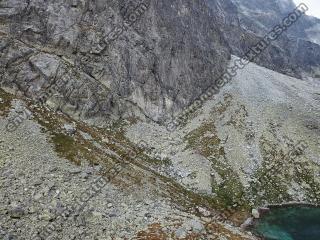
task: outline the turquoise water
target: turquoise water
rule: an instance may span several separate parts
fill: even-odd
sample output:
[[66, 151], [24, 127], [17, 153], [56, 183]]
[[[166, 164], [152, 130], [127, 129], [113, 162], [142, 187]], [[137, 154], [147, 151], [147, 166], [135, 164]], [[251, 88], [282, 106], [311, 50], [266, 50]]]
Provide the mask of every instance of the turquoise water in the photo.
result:
[[275, 208], [271, 210], [271, 212], [262, 217], [254, 228], [254, 232], [258, 235], [263, 237], [267, 240], [320, 240], [320, 208], [300, 207], [287, 207], [285, 208]]

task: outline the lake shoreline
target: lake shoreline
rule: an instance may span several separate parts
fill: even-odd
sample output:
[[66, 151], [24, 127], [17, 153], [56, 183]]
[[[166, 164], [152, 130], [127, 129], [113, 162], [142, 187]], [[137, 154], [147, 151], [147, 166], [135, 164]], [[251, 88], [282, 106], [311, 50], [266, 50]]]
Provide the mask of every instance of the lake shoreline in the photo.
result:
[[288, 203], [276, 204], [269, 204], [264, 207], [265, 208], [269, 208], [269, 209], [273, 208], [277, 208], [294, 207], [303, 207], [320, 208], [320, 204], [316, 204], [305, 202], [286, 202]]
[[[253, 209], [253, 213], [251, 218], [247, 219], [246, 224], [246, 229], [261, 239], [286, 239], [291, 240], [295, 239], [299, 240], [304, 239], [308, 235], [312, 240], [316, 239], [320, 239], [320, 227], [319, 223], [320, 205], [306, 202], [286, 202], [288, 203], [276, 204], [269, 204], [264, 207]], [[297, 226], [297, 231], [292, 231], [292, 226]], [[311, 231], [313, 235], [310, 236]]]

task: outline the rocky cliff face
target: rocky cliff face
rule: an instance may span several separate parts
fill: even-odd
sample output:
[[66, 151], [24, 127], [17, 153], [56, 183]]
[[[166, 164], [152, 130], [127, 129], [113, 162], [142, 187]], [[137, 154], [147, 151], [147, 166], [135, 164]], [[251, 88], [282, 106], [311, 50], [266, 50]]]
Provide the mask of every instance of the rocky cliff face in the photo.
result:
[[[258, 238], [237, 228], [250, 216], [257, 217], [256, 207], [293, 201], [320, 204], [320, 103], [320, 46], [310, 40], [310, 27], [313, 32], [313, 39], [317, 39], [317, 27], [303, 20], [268, 47], [254, 62], [239, 70], [230, 83], [196, 110], [186, 115], [173, 132], [160, 123], [188, 105], [241, 56], [256, 43], [293, 8], [292, 1], [212, 0], [113, 1], [109, 0], [9, 0], [0, 2], [0, 170], [0, 239], [47, 239], [48, 235], [61, 239], [218, 239], [242, 240]], [[94, 183], [102, 177], [108, 182], [98, 188]], [[101, 128], [96, 127], [112, 120], [120, 120]], [[146, 121], [127, 116], [136, 116], [154, 120]], [[303, 22], [308, 27], [299, 27]]]
[[[2, 84], [29, 97], [36, 99], [77, 119], [90, 120], [96, 124], [109, 119], [116, 119], [120, 117], [137, 116], [160, 122], [189, 105], [223, 73], [231, 53], [240, 57], [279, 21], [293, 7], [290, 0], [280, 6], [277, 2], [224, 0], [190, 1], [83, 1], [79, 0], [61, 1], [43, 1], [9, 0], [1, 3], [0, 8], [1, 60]], [[276, 71], [298, 77], [317, 73], [320, 62], [320, 48], [317, 44], [284, 35], [278, 42], [272, 44], [255, 62]], [[307, 38], [307, 33], [298, 26], [291, 33], [296, 37]]]
[[[292, 0], [282, 0], [278, 1], [274, 0], [269, 1], [257, 0], [256, 1], [250, 0], [232, 0], [239, 9], [239, 14], [240, 18], [241, 26], [247, 29], [260, 35], [263, 35], [275, 25], [277, 24], [294, 9], [297, 8]], [[310, 40], [315, 43], [319, 44], [320, 40], [319, 35], [309, 34], [320, 26], [320, 19], [313, 17], [305, 15], [287, 31], [288, 35], [294, 38], [301, 38], [305, 40]]]
[[[111, 1], [21, 1], [2, 2], [1, 27], [1, 65], [6, 75], [3, 79], [6, 85], [31, 97], [37, 96], [54, 84], [59, 79], [64, 79], [55, 96], [49, 96], [47, 103], [81, 119], [97, 117], [117, 117], [130, 114], [131, 109], [137, 115], [140, 109], [142, 114], [157, 121], [162, 119], [167, 114], [178, 110], [187, 105], [209, 86], [212, 76], [218, 75], [223, 71], [230, 56], [228, 46], [220, 31], [215, 15], [204, 1], [199, 1], [139, 1], [120, 1], [116, 4]], [[132, 24], [130, 18], [134, 18]]]
[[[300, 78], [307, 75], [312, 76], [318, 75], [320, 67], [320, 51], [318, 33], [318, 26], [320, 20], [309, 16], [302, 16], [299, 20], [292, 25], [288, 30], [283, 33], [281, 37], [272, 43], [255, 61], [258, 64], [281, 73]], [[225, 28], [224, 32], [234, 55], [242, 56], [253, 46], [277, 25], [281, 24], [283, 19], [296, 8], [295, 4], [291, 0], [271, 1], [266, 1], [260, 0], [256, 1], [250, 0], [231, 0], [234, 5], [232, 13], [225, 9], [224, 12], [228, 14], [229, 18], [234, 18], [235, 13], [239, 21], [235, 24], [224, 24]]]

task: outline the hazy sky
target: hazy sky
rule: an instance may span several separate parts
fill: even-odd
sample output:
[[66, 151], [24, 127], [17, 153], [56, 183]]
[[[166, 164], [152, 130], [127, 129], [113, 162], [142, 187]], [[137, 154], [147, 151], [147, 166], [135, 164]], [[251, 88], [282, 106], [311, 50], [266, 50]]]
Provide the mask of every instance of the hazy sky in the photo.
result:
[[297, 5], [301, 3], [305, 3], [309, 8], [309, 9], [306, 14], [309, 15], [316, 16], [314, 17], [320, 18], [320, 0], [294, 0], [294, 1]]

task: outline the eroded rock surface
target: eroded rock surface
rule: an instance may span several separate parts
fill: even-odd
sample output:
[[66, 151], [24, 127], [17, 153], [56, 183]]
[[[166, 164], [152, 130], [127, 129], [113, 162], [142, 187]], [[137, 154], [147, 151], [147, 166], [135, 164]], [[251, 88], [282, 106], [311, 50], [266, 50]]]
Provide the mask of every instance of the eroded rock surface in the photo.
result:
[[[229, 0], [183, 1], [82, 1], [78, 0], [62, 1], [3, 1], [0, 6], [1, 11], [0, 20], [1, 81], [4, 85], [29, 97], [40, 100], [54, 109], [58, 109], [77, 119], [86, 120], [99, 124], [111, 119], [117, 119], [121, 117], [136, 116], [162, 122], [189, 105], [219, 77], [225, 69], [231, 53], [238, 56], [242, 56], [267, 33], [289, 12], [293, 10], [293, 4], [267, 3], [255, 5], [249, 11], [250, 1], [241, 3]], [[276, 71], [297, 77], [314, 75], [319, 72], [320, 48], [317, 44], [307, 41], [307, 33], [302, 29], [307, 24], [316, 37], [316, 27], [310, 23], [310, 18], [303, 17], [300, 22], [267, 49], [255, 62]], [[264, 17], [258, 11], [265, 11], [271, 13]]]
[[[9, 1], [2, 3], [2, 9], [9, 7], [10, 11], [1, 19], [1, 66], [6, 74], [3, 80], [7, 86], [23, 92], [27, 96], [34, 97], [45, 91], [59, 79], [63, 79], [65, 83], [57, 89], [57, 94], [48, 96], [48, 104], [61, 109], [72, 116], [82, 119], [99, 117], [104, 118], [116, 118], [120, 116], [129, 115], [133, 112], [158, 121], [187, 105], [210, 85], [212, 77], [222, 73], [230, 56], [227, 44], [217, 24], [216, 17], [204, 1], [117, 1], [45, 1], [13, 2]], [[137, 20], [127, 24], [130, 19]], [[121, 25], [126, 28], [121, 30]]]

